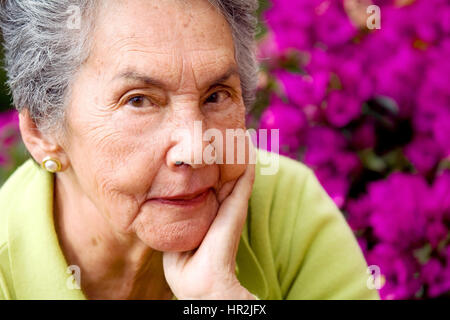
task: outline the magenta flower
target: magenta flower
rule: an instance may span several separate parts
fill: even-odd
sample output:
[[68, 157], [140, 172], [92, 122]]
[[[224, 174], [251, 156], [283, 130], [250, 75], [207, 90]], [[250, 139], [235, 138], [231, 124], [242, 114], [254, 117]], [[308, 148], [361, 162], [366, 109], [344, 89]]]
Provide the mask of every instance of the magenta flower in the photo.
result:
[[433, 134], [443, 153], [442, 156], [445, 157], [450, 156], [450, 103], [449, 106], [449, 112], [446, 113], [444, 112], [434, 121], [432, 131], [433, 129]]
[[261, 40], [257, 48], [257, 57], [258, 61], [263, 62], [269, 62], [269, 63], [279, 56], [280, 52], [278, 50], [277, 45], [275, 42], [273, 34], [269, 31], [265, 36], [263, 40]]
[[412, 175], [401, 173], [394, 173], [385, 180], [372, 183], [369, 187], [369, 195], [371, 199], [373, 210], [370, 220], [374, 233], [381, 241], [386, 242], [403, 249], [415, 248], [423, 244], [425, 237], [427, 217], [421, 200], [427, 197], [430, 191], [428, 186], [423, 178], [417, 175]]
[[373, 75], [375, 82], [375, 94], [389, 97], [395, 101], [399, 107], [400, 114], [403, 116], [409, 116], [411, 113], [415, 104], [415, 97], [416, 89], [419, 85], [420, 77], [416, 76], [423, 72], [424, 65], [424, 61], [421, 57], [418, 52], [406, 46], [401, 46], [394, 56], [384, 62], [377, 65]]
[[308, 132], [306, 143], [306, 147], [309, 149], [318, 149], [334, 151], [341, 150], [347, 146], [347, 142], [345, 137], [338, 131], [328, 127], [322, 126], [313, 126]]
[[379, 291], [381, 298], [389, 300], [398, 299], [412, 299], [422, 286], [421, 282], [417, 275], [420, 270], [420, 265], [413, 256], [400, 251], [393, 245], [385, 243], [379, 243], [368, 254], [367, 259], [369, 264], [378, 266], [384, 279], [384, 283], [382, 287]]
[[328, 103], [325, 110], [326, 117], [330, 124], [338, 128], [343, 127], [350, 123], [353, 120], [357, 118], [361, 115], [362, 105], [362, 101], [347, 93], [343, 91], [332, 91], [329, 96]]
[[290, 156], [295, 158], [298, 150], [304, 138], [305, 133], [307, 129], [307, 122], [305, 116], [301, 110], [290, 105], [284, 104], [280, 99], [275, 96], [272, 96], [270, 105], [264, 112], [260, 121], [260, 129], [268, 129], [267, 141], [268, 145], [267, 146], [268, 150], [271, 150], [272, 143], [271, 138], [270, 129], [279, 129], [279, 148], [280, 154]]
[[435, 220], [436, 221], [429, 222], [426, 227], [426, 238], [432, 247], [433, 248], [437, 248], [440, 243], [444, 240], [445, 240], [449, 232], [449, 231], [447, 227], [444, 223], [443, 221]]
[[316, 16], [317, 18], [315, 26], [317, 41], [324, 44], [329, 47], [342, 45], [348, 43], [357, 34], [357, 30], [348, 17], [345, 12], [341, 1], [320, 1], [315, 10]]
[[[380, 30], [366, 30], [364, 26], [354, 27], [344, 8], [345, 1], [313, 0], [271, 0], [272, 5], [265, 15], [273, 42], [267, 41], [261, 49], [264, 57], [271, 56], [273, 60], [265, 62], [269, 72], [277, 81], [287, 103], [272, 100], [261, 121], [263, 127], [279, 127], [285, 154], [298, 158], [313, 169], [325, 189], [337, 205], [346, 211], [349, 224], [361, 237], [358, 241], [369, 262], [379, 266], [385, 278], [385, 285], [380, 293], [384, 299], [408, 299], [437, 297], [450, 291], [448, 284], [450, 264], [449, 228], [450, 224], [450, 170], [444, 170], [450, 157], [450, 40], [450, 3], [446, 0], [418, 0], [402, 3], [392, 0], [375, 0], [371, 3], [381, 6], [382, 18]], [[286, 57], [298, 57], [299, 65], [294, 67]], [[299, 51], [297, 55], [291, 55], [291, 49]]]
[[[450, 48], [443, 47], [430, 52], [430, 66], [425, 73], [425, 77], [418, 93], [417, 100], [417, 110], [413, 119], [417, 130], [428, 133], [432, 133], [439, 136], [439, 142], [443, 145], [445, 150], [447, 149], [447, 144], [441, 141], [440, 131], [444, 130], [443, 134], [448, 133], [445, 130], [446, 123], [450, 116], [450, 80], [444, 75], [450, 73], [450, 64], [447, 58], [450, 53]], [[437, 120], [440, 123], [436, 124]]]
[[432, 169], [437, 165], [442, 158], [442, 152], [439, 146], [434, 139], [429, 137], [423, 136], [417, 136], [405, 149], [405, 154], [414, 166], [419, 173], [424, 174], [428, 173]]
[[422, 282], [428, 286], [428, 293], [431, 298], [435, 298], [444, 293], [450, 291], [450, 264], [443, 265], [437, 258], [432, 258], [422, 267], [421, 274]]
[[358, 199], [353, 199], [349, 200], [346, 207], [348, 214], [347, 220], [349, 224], [353, 230], [361, 230], [370, 227], [370, 217], [372, 213], [372, 205], [369, 197], [362, 197]]
[[336, 131], [322, 127], [314, 127], [309, 130], [306, 144], [307, 148], [303, 158], [304, 163], [313, 168], [319, 180], [324, 188], [335, 202], [338, 207], [342, 208], [345, 204], [349, 190], [352, 177], [356, 175], [361, 168], [359, 157], [355, 154], [346, 150], [346, 143], [345, 138]]
[[302, 50], [308, 49], [312, 47], [313, 39], [311, 33], [314, 18], [311, 14], [314, 9], [314, 1], [275, 1], [272, 7], [264, 13], [264, 19], [273, 32], [274, 34], [274, 40], [279, 50], [282, 51], [291, 48]]
[[309, 105], [319, 105], [324, 100], [328, 86], [329, 80], [329, 74], [324, 72], [318, 72], [313, 75], [303, 75], [289, 72], [282, 70], [278, 70], [273, 72], [280, 81], [283, 87], [285, 93], [291, 102], [301, 107], [305, 107]]
[[5, 112], [1, 112], [0, 115], [0, 131], [4, 130], [8, 128], [17, 129], [19, 128], [19, 122], [18, 113], [15, 111], [7, 111]]
[[430, 198], [430, 201], [426, 202], [429, 214], [434, 216], [437, 220], [444, 219], [450, 222], [450, 170], [446, 170], [438, 174], [432, 186], [432, 198]]
[[16, 111], [10, 111], [6, 112], [0, 113], [0, 166], [8, 166], [11, 161], [9, 153], [9, 149], [15, 144], [19, 141], [20, 137], [19, 128], [19, 124], [18, 115]]
[[371, 148], [375, 146], [376, 142], [376, 138], [375, 125], [373, 121], [366, 121], [357, 127], [352, 135], [351, 139], [352, 146], [359, 150]]
[[367, 256], [368, 251], [368, 247], [367, 240], [364, 238], [357, 238], [357, 240], [358, 244], [362, 251], [364, 256]]
[[3, 150], [10, 148], [13, 145], [18, 142], [19, 138], [19, 122], [18, 115], [16, 111], [9, 111], [7, 112], [0, 113], [0, 145]]
[[[309, 156], [305, 156], [305, 163], [313, 168], [316, 175], [319, 181], [328, 194], [334, 202], [339, 208], [343, 208], [345, 204], [350, 185], [350, 181], [345, 175], [337, 173], [335, 166], [331, 162], [325, 163], [319, 166], [315, 166], [310, 164]], [[311, 155], [311, 152], [307, 153]]]

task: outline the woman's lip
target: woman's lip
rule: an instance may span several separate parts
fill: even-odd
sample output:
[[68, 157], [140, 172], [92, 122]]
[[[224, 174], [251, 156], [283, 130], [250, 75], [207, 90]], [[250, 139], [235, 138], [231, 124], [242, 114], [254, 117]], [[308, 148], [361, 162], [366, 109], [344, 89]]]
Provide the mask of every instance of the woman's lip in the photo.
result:
[[149, 201], [156, 202], [163, 204], [176, 205], [180, 206], [193, 205], [201, 203], [207, 198], [212, 190], [212, 187], [207, 189], [201, 193], [190, 199], [165, 198], [154, 198]]
[[211, 189], [211, 187], [206, 187], [208, 188], [204, 188], [190, 194], [180, 194], [178, 195], [165, 197], [159, 198], [157, 199], [172, 200], [190, 200]]

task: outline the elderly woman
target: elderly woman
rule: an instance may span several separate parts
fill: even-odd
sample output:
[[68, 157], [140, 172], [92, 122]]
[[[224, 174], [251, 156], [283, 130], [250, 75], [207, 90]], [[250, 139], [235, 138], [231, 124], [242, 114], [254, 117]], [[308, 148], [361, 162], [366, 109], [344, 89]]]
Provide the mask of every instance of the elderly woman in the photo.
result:
[[[253, 148], [247, 134], [244, 146], [246, 151], [245, 161], [240, 163], [230, 152], [237, 150], [225, 137], [228, 129], [245, 129], [245, 114], [253, 99], [258, 68], [254, 57], [254, 41], [256, 0], [110, 0], [106, 1], [82, 0], [2, 0], [1, 21], [9, 83], [15, 104], [20, 113], [20, 128], [23, 140], [32, 158], [17, 170], [2, 188], [0, 194], [0, 299], [378, 299], [378, 292], [371, 287], [371, 277], [361, 251], [342, 215], [321, 187], [313, 173], [301, 163]], [[277, 170], [269, 174], [262, 174], [262, 158], [277, 162]], [[214, 162], [195, 158], [195, 152], [208, 150], [213, 145]], [[212, 128], [217, 133], [214, 139], [206, 140], [201, 135]], [[258, 161], [254, 164], [251, 154], [257, 154]], [[223, 153], [215, 149], [223, 143]]]

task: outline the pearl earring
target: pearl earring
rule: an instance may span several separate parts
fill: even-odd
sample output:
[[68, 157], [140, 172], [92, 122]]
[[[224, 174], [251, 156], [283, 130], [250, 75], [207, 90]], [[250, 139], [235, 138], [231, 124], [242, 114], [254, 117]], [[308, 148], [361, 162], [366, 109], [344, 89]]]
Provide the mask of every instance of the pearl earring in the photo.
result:
[[56, 159], [52, 158], [48, 156], [49, 157], [44, 158], [42, 162], [42, 167], [48, 171], [49, 172], [53, 173], [58, 172], [60, 171], [62, 166], [60, 161]]

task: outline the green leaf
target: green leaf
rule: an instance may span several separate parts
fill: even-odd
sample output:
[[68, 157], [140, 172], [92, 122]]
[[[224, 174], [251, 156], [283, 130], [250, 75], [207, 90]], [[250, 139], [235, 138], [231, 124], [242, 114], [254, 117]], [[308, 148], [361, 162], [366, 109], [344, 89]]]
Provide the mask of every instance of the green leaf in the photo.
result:
[[430, 255], [432, 251], [432, 248], [430, 244], [428, 243], [421, 248], [415, 250], [413, 254], [421, 264], [425, 264], [430, 258]]
[[395, 100], [392, 99], [392, 98], [385, 96], [379, 95], [375, 97], [375, 98], [379, 104], [385, 108], [388, 111], [393, 114], [398, 115], [399, 113], [399, 109], [398, 105]]

